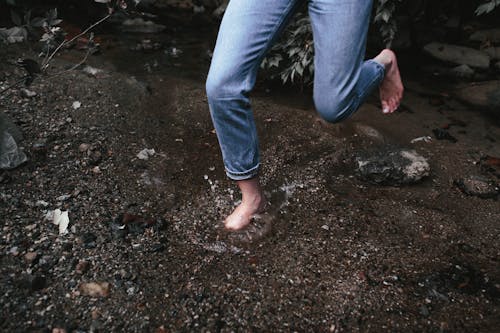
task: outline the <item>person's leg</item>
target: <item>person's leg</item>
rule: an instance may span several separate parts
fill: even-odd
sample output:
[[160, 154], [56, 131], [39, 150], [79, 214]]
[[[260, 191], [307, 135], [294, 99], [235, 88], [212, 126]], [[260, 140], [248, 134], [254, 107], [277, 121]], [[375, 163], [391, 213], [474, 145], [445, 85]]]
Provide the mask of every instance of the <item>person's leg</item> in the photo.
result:
[[258, 179], [259, 155], [257, 134], [248, 96], [254, 85], [260, 64], [265, 54], [296, 10], [304, 0], [231, 0], [222, 20], [206, 84], [207, 97], [212, 118], [217, 134], [223, 157], [226, 173], [228, 177], [236, 181], [242, 192], [242, 202], [225, 221], [226, 228], [235, 230], [241, 229], [250, 222], [251, 216], [264, 208], [264, 200]]
[[[374, 89], [382, 84], [381, 91], [385, 81], [390, 80], [396, 82], [395, 76], [397, 65], [395, 58], [388, 59], [386, 52], [381, 56], [370, 60], [364, 61], [367, 33], [370, 22], [372, 0], [309, 0], [309, 11], [313, 32], [315, 52], [314, 100], [316, 109], [323, 118], [330, 122], [338, 122], [345, 119], [355, 112], [366, 98]], [[384, 91], [383, 104], [384, 112], [388, 113], [394, 111], [397, 106], [402, 95], [402, 85], [393, 91], [395, 84], [388, 89], [386, 83]], [[399, 78], [399, 70], [396, 74]]]

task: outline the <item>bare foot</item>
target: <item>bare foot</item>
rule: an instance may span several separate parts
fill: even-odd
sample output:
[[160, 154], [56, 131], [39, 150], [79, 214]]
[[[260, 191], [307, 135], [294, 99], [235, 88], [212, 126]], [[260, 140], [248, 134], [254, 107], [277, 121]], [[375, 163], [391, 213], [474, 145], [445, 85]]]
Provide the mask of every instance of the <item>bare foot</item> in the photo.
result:
[[228, 216], [224, 222], [226, 229], [234, 231], [243, 229], [250, 223], [253, 215], [261, 213], [266, 209], [266, 200], [260, 186], [258, 176], [252, 179], [237, 181], [237, 183], [242, 193], [242, 203]]
[[392, 113], [398, 108], [402, 98], [404, 89], [401, 79], [396, 57], [393, 51], [384, 48], [378, 56], [372, 59], [385, 66], [385, 76], [379, 88], [381, 102], [383, 113]]

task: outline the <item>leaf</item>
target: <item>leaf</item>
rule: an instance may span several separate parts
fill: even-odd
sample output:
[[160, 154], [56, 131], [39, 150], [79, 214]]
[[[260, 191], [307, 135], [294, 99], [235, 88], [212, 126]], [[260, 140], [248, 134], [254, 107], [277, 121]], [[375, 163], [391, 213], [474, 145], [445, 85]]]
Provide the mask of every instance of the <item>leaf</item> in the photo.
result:
[[11, 10], [11, 19], [14, 24], [14, 25], [18, 26], [22, 26], [22, 20], [21, 18], [15, 11]]
[[55, 26], [61, 23], [63, 21], [60, 19], [53, 19], [55, 20], [50, 20], [49, 25], [51, 26]]
[[491, 0], [492, 1], [479, 5], [475, 11], [475, 14], [479, 16], [479, 15], [486, 14], [492, 11], [498, 6], [500, 6], [500, 1]]
[[44, 26], [46, 22], [46, 18], [38, 17], [36, 17], [31, 20], [30, 25], [33, 27], [42, 27]]
[[54, 8], [50, 10], [49, 11], [47, 14], [47, 18], [49, 21], [54, 20], [57, 18], [57, 8]]

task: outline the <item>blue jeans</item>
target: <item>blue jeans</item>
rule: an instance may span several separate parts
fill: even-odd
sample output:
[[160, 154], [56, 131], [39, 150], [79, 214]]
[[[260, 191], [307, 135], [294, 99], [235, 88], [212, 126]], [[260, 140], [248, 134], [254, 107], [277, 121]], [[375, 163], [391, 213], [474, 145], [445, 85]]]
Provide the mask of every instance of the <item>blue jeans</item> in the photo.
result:
[[314, 63], [315, 68], [313, 93], [315, 108], [326, 121], [337, 122], [347, 118], [356, 111], [364, 100], [382, 81], [385, 73], [384, 66], [372, 60], [364, 61], [367, 31], [369, 26], [372, 3], [371, 0], [230, 0], [221, 23], [211, 64], [206, 83], [206, 89], [210, 111], [222, 152], [226, 173], [232, 180], [242, 180], [254, 177], [258, 174], [259, 164], [259, 150], [255, 123], [249, 100], [249, 94], [254, 86], [260, 65], [265, 55], [298, 8], [307, 1], [313, 33], [315, 54]]

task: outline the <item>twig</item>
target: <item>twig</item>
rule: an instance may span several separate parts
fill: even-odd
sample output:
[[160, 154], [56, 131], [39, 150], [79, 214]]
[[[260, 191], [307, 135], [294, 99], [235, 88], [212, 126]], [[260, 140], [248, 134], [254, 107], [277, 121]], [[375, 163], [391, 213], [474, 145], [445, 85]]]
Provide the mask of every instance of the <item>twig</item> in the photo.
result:
[[54, 74], [49, 75], [48, 78], [52, 78], [71, 71], [74, 70], [80, 66], [84, 63], [85, 63], [87, 59], [91, 52], [91, 48], [88, 47], [87, 51], [83, 59], [78, 63], [74, 65], [68, 69], [58, 72]]
[[93, 24], [79, 34], [73, 37], [71, 40], [67, 41], [66, 40], [61, 43], [46, 60], [42, 66], [42, 71], [46, 69], [47, 68], [49, 63], [52, 59], [62, 47], [73, 42], [79, 38], [84, 35], [90, 30], [96, 26], [100, 24], [109, 18], [113, 13], [114, 12], [111, 12], [104, 17]]
[[23, 78], [17, 81], [9, 86], [5, 88], [1, 91], [0, 90], [0, 95], [4, 94], [5, 92], [21, 83], [27, 79], [28, 77], [29, 76], [24, 76]]

